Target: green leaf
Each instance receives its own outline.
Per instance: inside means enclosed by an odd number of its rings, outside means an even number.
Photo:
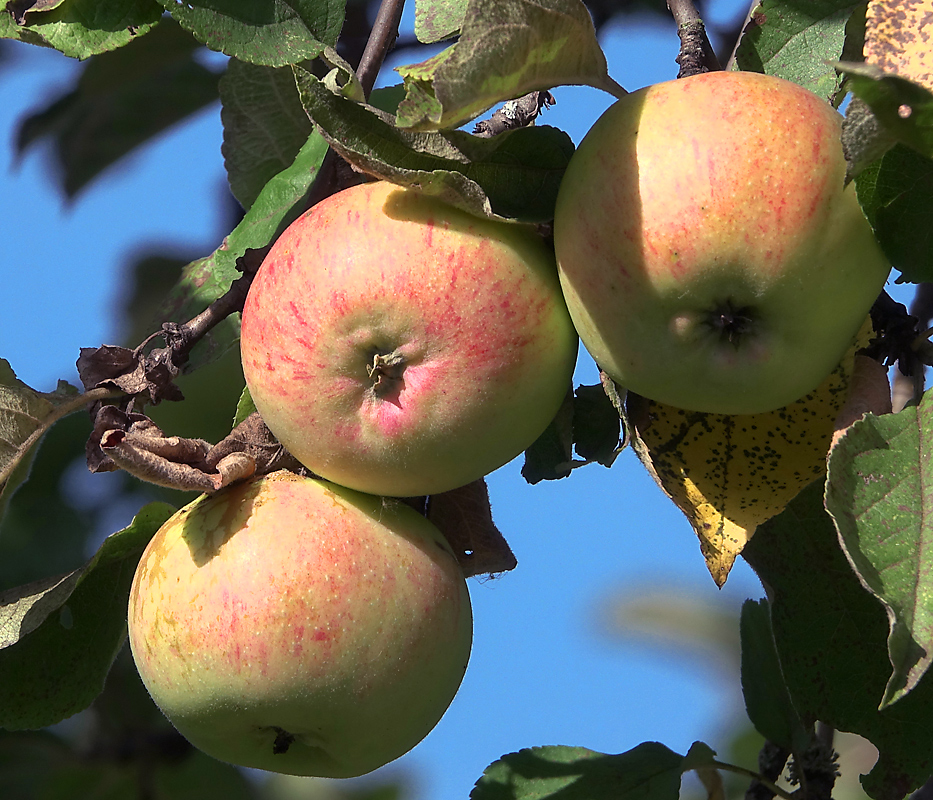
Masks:
[[[901,413],[876,416],[870,414],[855,422],[831,452],[826,490],[826,505],[836,524],[845,550],[866,588],[884,604],[889,620],[888,653],[893,669],[882,700],[882,707],[902,699],[913,689],[928,670],[933,659],[933,575],[929,571],[929,554],[933,549],[933,498],[926,489],[933,481],[933,467],[928,456],[933,448],[933,393],[927,392],[919,406],[906,408]]]
[[[302,106],[291,69],[258,66],[231,59],[219,86],[222,105],[221,116],[224,131],[223,152],[231,190],[244,209],[250,208],[263,188],[271,178],[294,163],[296,155],[314,130]]]
[[[619,452],[621,421],[617,410],[600,384],[589,386],[579,386],[575,391],[573,407],[573,439],[577,454],[583,459],[596,462],[610,468]]]
[[[411,187],[479,216],[494,215],[530,222],[551,219],[561,178],[573,151],[572,141],[562,131],[544,126],[518,129],[493,137],[483,138],[458,131],[419,133],[396,128],[387,114],[334,92],[307,71],[296,68],[296,76],[303,105],[332,147],[358,169],[395,184]]]
[[[3,518],[0,522],[0,587],[5,588],[27,583],[43,576],[67,572],[87,560],[85,542],[94,530],[100,530],[98,513],[106,513],[102,507],[78,508],[62,500],[61,490],[67,482],[63,476],[76,464],[83,469],[84,447],[91,429],[90,418],[85,414],[73,414],[59,421],[51,427],[28,457],[33,464],[28,477],[9,497]],[[121,473],[116,473],[110,481],[118,492],[128,484]]]
[[[300,148],[292,163],[273,177],[266,183],[242,220],[226,239],[224,246],[214,254],[215,262],[228,270],[235,266],[236,259],[245,254],[248,249],[261,249],[273,242],[282,231],[304,211],[306,205],[303,201],[312,185],[328,149],[328,144],[318,131],[313,131]]]
[[[803,719],[818,719],[839,730],[857,733],[871,741],[879,749],[879,758],[871,772],[861,780],[866,791],[874,800],[899,800],[921,785],[933,771],[933,683],[927,674],[908,696],[886,709],[879,710],[891,669],[886,646],[888,627],[886,612],[874,596],[864,589],[841,548],[835,527],[823,505],[823,481],[817,481],[801,493],[783,513],[759,527],[742,552],[770,592],[772,631],[784,679],[797,710]],[[884,530],[876,530],[876,538],[884,536]]]
[[[433,43],[454,37],[461,29],[467,6],[467,0],[416,0],[415,7],[415,24],[414,29],[416,37],[421,43]]]
[[[749,600],[743,604],[740,624],[741,646],[741,678],[747,713],[756,730],[769,741],[797,755],[805,751],[810,741],[810,731],[800,718],[784,681],[771,627],[769,606],[766,600],[757,601]]]
[[[75,87],[25,119],[18,133],[17,148],[20,153],[32,145],[46,141],[52,142],[67,196],[73,197],[103,171],[140,146],[217,99],[218,76],[193,60],[198,45],[176,25],[169,21],[125,48],[96,57],[85,66]]]
[[[859,201],[883,249],[895,268],[903,273],[898,280],[919,283],[933,280],[933,162],[908,147],[899,144],[890,149],[882,158],[863,169],[855,178]]]
[[[202,0],[159,0],[174,18],[199,41],[211,48],[243,61],[266,66],[279,67],[315,58],[328,46],[335,45],[343,24],[346,0]]]
[[[257,411],[248,388],[245,386],[238,401],[232,427],[236,427],[247,418]]]
[[[103,2],[96,0],[63,0],[43,10],[26,10],[22,25],[9,13],[0,13],[0,38],[10,38],[29,43],[53,48],[71,57],[82,59],[119,48],[135,40],[153,28],[161,20],[162,8],[156,0],[110,0]]]
[[[265,249],[305,208],[304,200],[316,176],[327,150],[327,144],[318,132],[313,132],[299,151],[292,164],[266,183],[242,220],[226,238],[223,245],[209,256],[192,262],[183,269],[181,278],[169,295],[158,315],[160,321],[186,322],[224,294],[241,274],[237,269],[237,260],[249,251]],[[212,330],[192,351],[190,365],[202,367],[219,359],[238,343],[239,335],[239,315],[230,315]]]
[[[568,391],[566,398],[551,423],[532,445],[524,453],[524,463],[521,470],[521,475],[528,483],[533,485],[543,480],[555,480],[567,477],[571,473],[573,462],[572,456],[573,436],[574,404],[572,394]]]
[[[7,361],[0,357],[0,519],[11,495],[28,476],[30,465],[35,453],[35,446],[49,426],[64,415],[83,408],[84,404],[79,400],[78,390],[61,380],[55,393],[40,393],[32,389],[18,379]]]
[[[567,84],[591,85],[617,95],[623,91],[608,75],[606,59],[598,43],[594,26],[586,6],[579,0],[469,0],[459,42],[423,63],[397,68],[405,81],[408,96],[399,106],[397,123],[400,127],[422,130],[455,128],[474,118],[498,102],[518,97],[532,91]]]
[[[841,85],[841,78],[831,63],[842,59],[845,43],[846,25],[859,4],[846,0],[809,0],[805,3],[789,3],[784,0],[764,0],[754,11],[736,53],[736,62],[739,69],[764,73],[792,81],[805,87],[824,98],[835,99]]]
[[[893,74],[887,73],[872,65],[841,63],[836,65],[848,78],[848,85],[854,93],[868,105],[874,114],[892,136],[928,158],[933,157],[933,94],[923,86]]]
[[[108,537],[93,558],[79,569],[66,575],[6,591],[0,597],[0,727],[12,730],[46,727],[86,708],[101,690],[108,671],[126,636],[126,606],[136,565],[148,541],[175,510],[165,503],[152,503],[142,508],[127,528]]]
[[[555,746],[526,749],[505,756],[488,767],[470,795],[470,800],[599,800],[678,800],[682,771],[695,768],[692,757],[689,765],[684,757],[656,742],[645,742],[621,755],[606,755],[583,748]]]

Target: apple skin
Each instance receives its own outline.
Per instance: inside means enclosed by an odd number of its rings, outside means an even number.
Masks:
[[[839,364],[891,270],[857,202],[853,185],[844,189],[845,162],[840,141],[841,116],[811,92],[781,79],[748,72],[714,72],[652,86],[619,99],[592,127],[571,160],[559,193],[555,221],[555,247],[565,299],[581,340],[602,369],[624,387],[653,400],[689,410],[730,414],[753,414],[781,408],[812,390]]]
[[[321,477],[358,490],[380,495],[413,496],[442,492],[470,483],[508,462],[532,444],[554,418],[571,384],[578,340],[562,297],[553,256],[535,234],[520,225],[477,218],[425,196],[384,183],[370,183],[344,190],[317,205],[289,227],[272,248],[252,283],[242,316],[241,349],[244,374],[255,405],[271,431],[302,464]],[[373,375],[374,358],[384,361]]]
[[[153,538],[136,569],[129,605],[129,641],[140,676],[158,707],[192,744],[215,758],[244,766],[297,775],[348,777],[367,773],[408,752],[436,725],[458,690],[468,662],[472,638],[471,606],[464,577],[446,541],[434,525],[402,502],[368,495],[282,471],[196,500],[174,515]]]

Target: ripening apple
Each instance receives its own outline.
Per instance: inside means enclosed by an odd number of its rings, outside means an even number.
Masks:
[[[532,444],[554,418],[571,383],[578,341],[562,297],[553,257],[536,234],[517,224],[480,219],[424,195],[383,183],[370,183],[344,190],[313,207],[279,237],[253,280],[242,315],[241,350],[244,373],[253,401],[270,430],[300,462],[322,478],[368,493],[397,496],[434,494],[465,485],[506,463]]]
[[[570,162],[558,195],[554,234],[561,284],[578,334],[598,364],[619,384],[650,399],[689,410],[733,414],[763,413],[797,400],[817,386],[838,364],[883,286],[890,268],[855,197],[854,186],[844,187],[845,162],[840,139],[841,115],[807,89],[777,78],[746,72],[713,72],[649,87],[623,97],[608,109],[587,134]]]
[[[472,637],[471,607],[464,577],[449,546],[435,526],[402,502],[375,497],[282,471],[197,499],[168,520],[151,541],[137,568],[129,603],[129,641],[139,673],[156,704],[191,743],[215,758],[244,766],[297,775],[348,777],[370,772],[409,751],[436,725],[457,691],[468,663]]]

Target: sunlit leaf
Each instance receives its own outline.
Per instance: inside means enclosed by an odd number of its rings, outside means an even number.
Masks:
[[[466,11],[467,0],[416,0],[415,7],[415,36],[421,43],[435,43],[452,37],[460,31]]]
[[[15,19],[13,13],[0,13],[0,38],[10,38],[56,49],[68,56],[82,59],[119,48],[148,32],[161,19],[162,9],[157,0],[110,0],[106,3],[95,0],[64,0],[55,3],[39,4],[23,13],[22,20]]]
[[[305,210],[305,204],[301,202],[310,189],[319,170],[328,149],[328,144],[318,131],[312,131],[288,167],[276,174],[264,185],[242,220],[226,239],[224,246],[215,253],[214,257],[217,264],[228,269],[249,249],[261,249],[272,243],[281,231]]]
[[[423,63],[396,68],[404,78],[408,96],[399,106],[397,120],[399,126],[416,130],[434,130],[458,127],[499,102],[518,97],[530,91],[568,84],[591,85],[615,94],[622,90],[608,75],[606,59],[599,45],[589,12],[580,0],[469,0],[459,42]]]
[[[263,2],[251,0],[159,0],[166,10],[199,41],[212,49],[250,63],[276,67],[296,63],[317,57],[326,46],[334,46],[343,24],[346,0],[270,0]]]
[[[866,61],[885,70],[910,79],[933,90],[933,44],[929,22],[930,7],[928,0],[871,0],[867,7],[864,52]]]
[[[760,72],[793,81],[828,99],[836,98],[842,80],[830,62],[839,61],[843,55],[847,22],[859,4],[846,0],[809,0],[805,3],[789,3],[784,0],[763,0],[754,10],[736,53],[736,62],[739,69]]]

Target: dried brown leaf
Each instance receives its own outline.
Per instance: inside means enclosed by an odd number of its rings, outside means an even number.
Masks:
[[[427,518],[439,528],[451,546],[466,576],[499,573],[513,569],[518,562],[503,536],[494,523],[485,480],[481,479],[460,488],[431,496],[427,511]]]

